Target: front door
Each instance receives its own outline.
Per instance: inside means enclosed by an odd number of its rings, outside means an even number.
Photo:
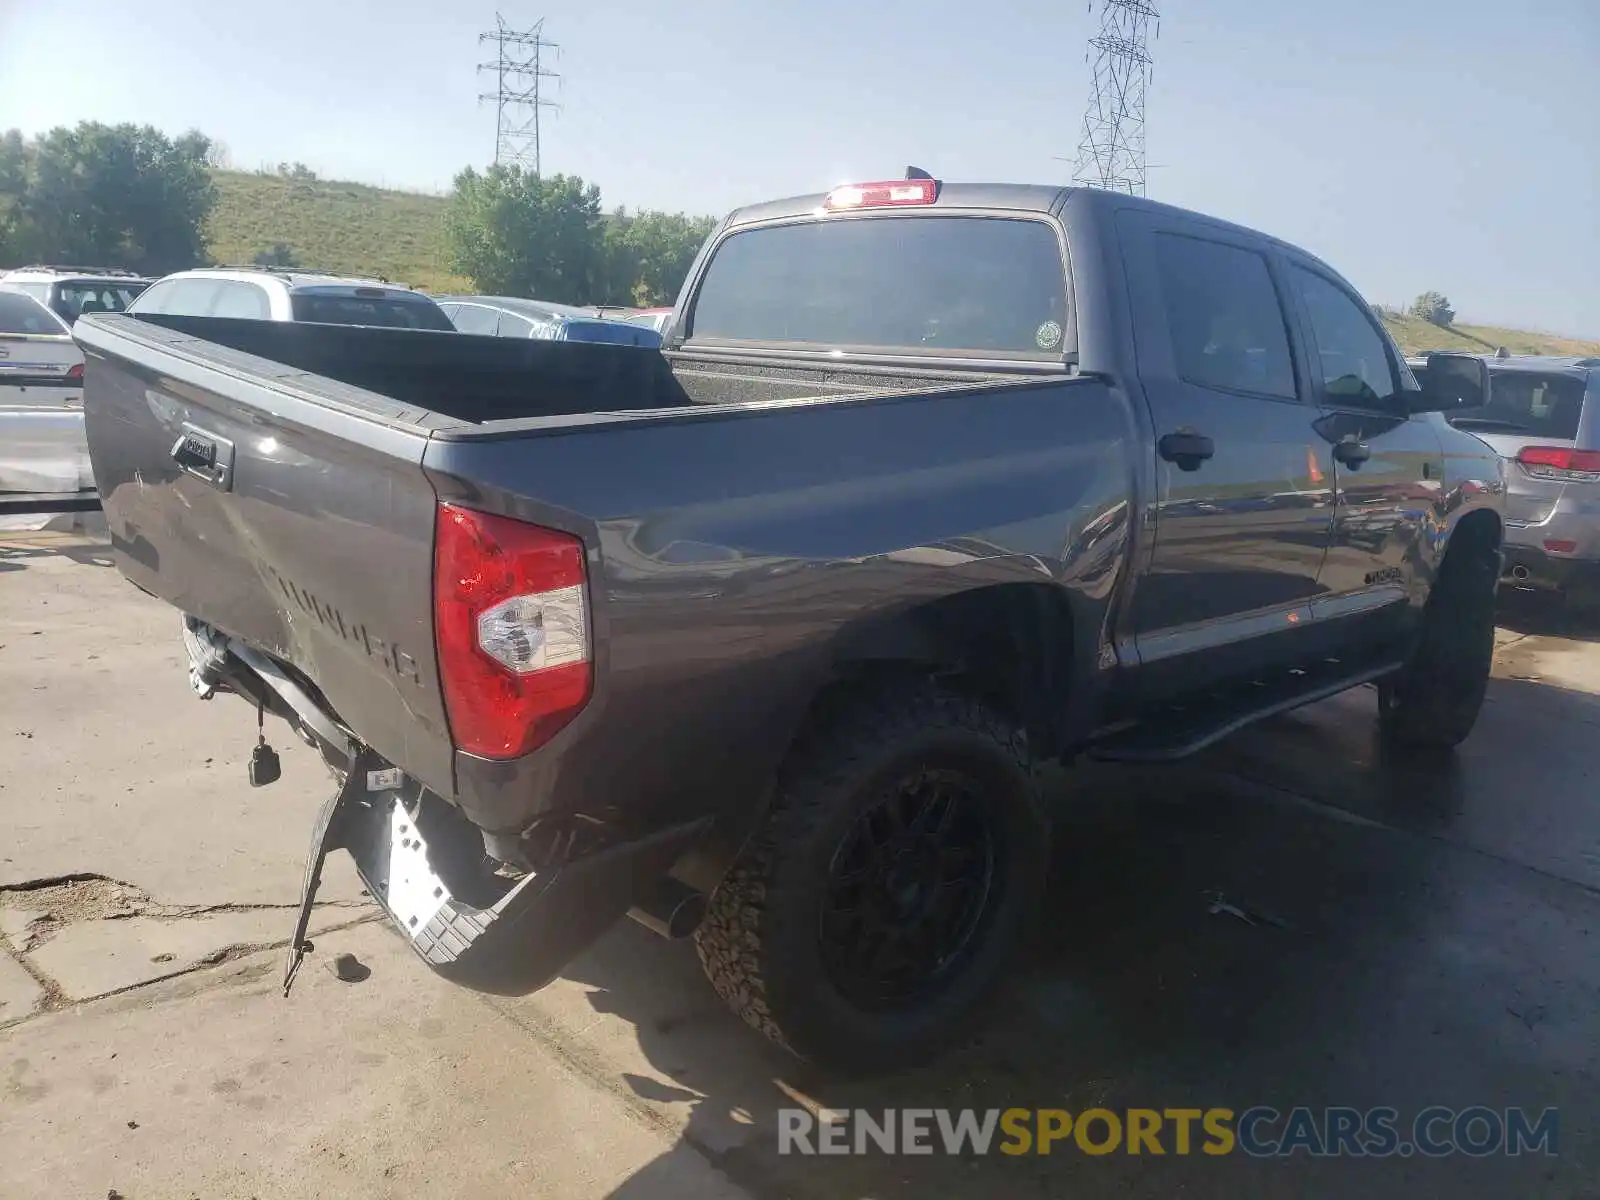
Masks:
[[[1436,529],[1435,509],[1442,496],[1443,447],[1429,417],[1408,415],[1400,383],[1401,360],[1368,307],[1341,282],[1308,261],[1288,264],[1290,288],[1304,321],[1313,383],[1323,414],[1317,427],[1333,458],[1338,497],[1332,541],[1321,577],[1324,595],[1317,603],[1318,620],[1359,619],[1364,630],[1356,638],[1366,641],[1401,632],[1416,615],[1411,589],[1419,556],[1426,556],[1425,542]]]
[[[1297,361],[1277,264],[1270,244],[1198,219],[1132,211],[1120,214],[1140,373],[1154,425],[1155,504],[1151,558],[1135,588],[1130,615],[1144,695],[1189,691],[1200,682],[1251,672],[1284,654],[1284,640],[1312,623],[1310,609],[1331,534],[1334,478],[1330,446],[1313,428],[1320,415]]]

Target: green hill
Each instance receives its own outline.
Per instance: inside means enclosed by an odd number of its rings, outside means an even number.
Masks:
[[[441,197],[339,181],[311,180],[233,171],[215,173],[219,196],[209,227],[211,253],[218,262],[247,263],[279,242],[292,247],[297,263],[343,272],[381,277],[439,292],[471,290],[471,284],[448,271],[443,218],[446,201]],[[1458,324],[1445,330],[1411,317],[1385,315],[1385,324],[1407,354],[1449,349],[1488,353],[1503,345],[1512,353],[1600,355],[1600,343],[1510,329]]]
[[[471,290],[467,282],[449,272],[443,221],[445,202],[442,197],[383,189],[357,183],[300,179],[233,171],[215,172],[218,200],[208,226],[210,253],[218,263],[247,263],[279,242],[291,246],[297,263],[343,273],[382,277],[435,291]]]
[[[1502,345],[1512,354],[1600,356],[1600,341],[1586,340],[1498,327],[1458,324],[1443,329],[1415,317],[1384,314],[1384,323],[1406,354],[1418,354],[1433,350],[1451,350],[1475,353],[1492,353]]]

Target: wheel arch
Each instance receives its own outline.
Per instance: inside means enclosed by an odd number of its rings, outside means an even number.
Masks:
[[[1440,570],[1452,553],[1492,553],[1498,556],[1502,548],[1504,528],[1500,513],[1489,506],[1477,506],[1458,515],[1449,527],[1443,553],[1439,561]]]
[[[984,585],[887,612],[867,613],[845,624],[834,635],[812,693],[797,706],[799,715],[778,763],[785,761],[813,724],[826,718],[860,689],[938,678],[975,696],[1025,731],[1034,760],[1061,755],[1092,721],[1094,698],[1088,675],[1096,663],[1097,618],[1073,593],[1051,582],[1016,581]],[[735,822],[724,822],[674,873],[681,881],[708,893],[720,882],[751,832],[758,827],[771,803],[770,791],[739,811]]]

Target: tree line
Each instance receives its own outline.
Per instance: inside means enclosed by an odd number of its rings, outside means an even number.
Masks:
[[[209,263],[205,229],[218,197],[211,172],[226,162],[226,149],[198,130],[171,137],[150,126],[88,122],[29,138],[14,129],[0,135],[0,268],[34,262],[93,264],[158,275]],[[694,257],[715,223],[712,218],[659,212],[602,211],[599,185],[568,175],[537,177],[520,166],[461,170],[446,201],[444,219],[450,270],[469,279],[479,293],[524,296],[566,303],[644,306],[671,304]],[[276,240],[254,256],[261,265],[297,265],[291,246]],[[317,177],[301,164],[284,164],[279,173],[313,181]]]

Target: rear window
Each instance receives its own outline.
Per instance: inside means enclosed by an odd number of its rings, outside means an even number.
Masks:
[[[1071,347],[1063,259],[1053,227],[1037,220],[962,216],[877,216],[751,229],[730,235],[716,251],[695,300],[688,333],[691,338],[878,348],[917,354],[959,353],[1059,361]]]
[[[1585,380],[1564,374],[1501,370],[1492,372],[1489,404],[1477,408],[1458,410],[1449,417],[1451,423],[1484,433],[1527,434],[1542,439],[1572,440],[1577,439],[1585,392]]]
[[[652,330],[618,321],[571,321],[565,325],[564,340],[616,344],[654,348],[660,345],[660,335]]]
[[[435,330],[454,332],[455,327],[440,309],[430,301],[306,293],[297,293],[292,298],[292,310],[295,321],[335,324]]]
[[[58,285],[53,306],[67,321],[72,322],[82,313],[85,301],[92,299],[99,307],[99,311],[116,312],[126,311],[132,302],[148,285],[120,283],[74,281]]]
[[[63,336],[68,332],[62,322],[44,306],[29,296],[0,290],[0,334],[42,334]]]

